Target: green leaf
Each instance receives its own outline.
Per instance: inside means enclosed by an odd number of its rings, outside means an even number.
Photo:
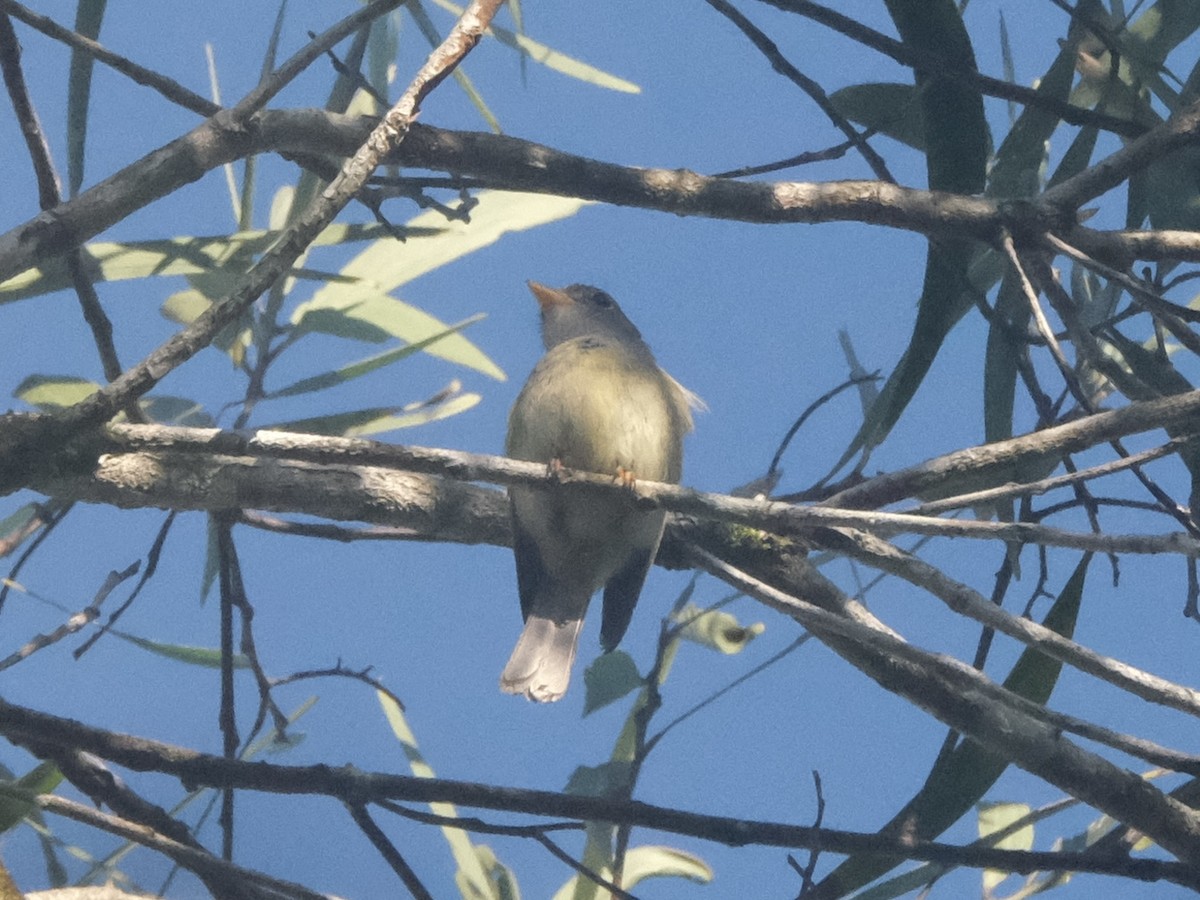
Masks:
[[[150,396],[139,401],[139,406],[151,421],[159,424],[189,427],[215,427],[215,421],[200,404],[187,398],[168,396]]]
[[[975,805],[992,786],[1008,766],[1007,760],[973,741],[963,739],[954,750],[940,758],[931,771],[923,787],[881,830],[881,834],[906,833],[919,840],[933,840]],[[1026,647],[1004,682],[1004,687],[1031,702],[1043,705],[1048,701],[1061,671],[1062,664],[1032,647]],[[904,861],[893,857],[860,854],[850,856],[840,864],[818,885],[816,897],[842,896],[874,880]],[[1068,638],[1072,636],[1080,608],[1090,554],[1085,554],[1042,622],[1046,627]]]
[[[1150,350],[1138,343],[1127,338],[1114,328],[1106,332],[1105,338],[1116,348],[1134,376],[1159,396],[1167,396],[1186,392],[1192,389],[1191,383],[1175,367],[1168,356]],[[1189,505],[1200,505],[1200,447],[1194,441],[1181,447],[1178,455],[1188,470],[1192,481]],[[1165,429],[1170,437],[1175,438],[1187,436],[1192,430],[1184,425]],[[1147,396],[1133,399],[1151,399],[1155,393]]]
[[[23,380],[14,391],[13,396],[45,412],[68,407],[80,402],[99,390],[100,385],[89,380],[71,376],[37,375],[30,375]]]
[[[414,279],[491,244],[505,235],[556,221],[576,213],[589,202],[531,194],[485,191],[478,193],[469,224],[461,221],[446,222],[441,213],[431,210],[412,219],[406,227],[416,229],[400,253],[393,240],[372,243],[340,270],[340,281],[324,285],[293,313],[292,322],[299,326],[311,310],[336,309],[412,344],[445,329],[446,325],[429,314],[389,296],[390,292]],[[463,337],[453,335],[429,352],[503,381],[502,371]],[[430,237],[428,230],[440,224],[443,230]]]
[[[484,318],[484,314],[477,314],[424,339],[411,344],[381,353],[331,371],[300,380],[286,387],[266,394],[267,398],[278,398],[323,390],[355,379],[426,349]]]
[[[949,332],[973,306],[972,294],[978,288],[971,284],[969,271],[988,251],[977,250],[960,241],[947,239],[927,250],[926,271],[916,319],[908,345],[894,369],[885,382],[858,431],[833,468],[833,472],[839,471],[859,450],[869,452],[886,438],[922,383]]]
[[[113,634],[147,651],[166,658],[204,668],[217,669],[221,667],[221,653],[219,649],[154,641],[114,630]],[[234,653],[231,665],[236,669],[247,669],[250,665],[249,659],[244,654]]]
[[[191,275],[208,273],[222,266],[227,259],[262,253],[278,239],[280,232],[256,230],[216,236],[178,237],[144,241],[88,243],[84,247],[88,257],[88,277],[94,282],[109,282],[151,277]],[[71,288],[71,279],[63,261],[59,258],[48,263],[44,268],[28,270],[0,284],[0,303],[29,298]],[[331,225],[315,240],[313,246],[331,246],[384,238],[393,240],[392,231],[382,225],[372,223],[367,225]],[[442,232],[441,228],[431,227],[411,236],[427,236]],[[303,270],[292,272],[299,277],[314,277]]]
[[[374,284],[379,294],[387,294],[418,277],[492,244],[507,234],[520,232],[572,216],[591,201],[527,193],[491,190],[478,192],[475,197],[477,203],[471,210],[469,223],[460,220],[448,221],[436,209],[423,212],[406,223],[405,228],[412,230],[401,248],[392,239],[373,242],[339,271],[346,283],[324,285],[314,294],[313,305],[332,305],[320,302],[331,295],[357,300],[363,284]]]
[[[471,341],[456,332],[483,317],[477,315],[451,327],[427,312],[379,291],[376,285],[366,281],[353,284],[340,283],[337,290],[319,290],[313,299],[297,307],[291,318],[299,333],[320,332],[367,342],[381,342],[390,338],[398,338],[410,345],[418,345],[431,355],[482,373],[499,381],[507,380],[503,371]]]
[[[521,895],[515,875],[509,867],[499,860],[490,845],[474,844],[472,848],[479,862],[491,892],[485,896],[503,900],[520,900]],[[480,896],[472,881],[473,866],[470,871],[460,868],[455,873],[456,885],[462,897],[472,900]]]
[[[519,50],[524,56],[561,74],[606,89],[628,93],[641,93],[641,86],[603,71],[551,49],[521,33],[517,33],[492,25],[486,33],[508,47]],[[464,8],[447,0],[432,0],[436,5],[456,15],[461,15]]]
[[[1154,228],[1193,230],[1200,226],[1200,157],[1191,146],[1151,161],[1149,165],[1131,174],[1129,183],[1126,227],[1138,229],[1147,216]],[[1200,93],[1200,61],[1191,70],[1176,104],[1167,106],[1173,111],[1195,102]],[[1155,114],[1152,121],[1157,122],[1159,118]]]
[[[27,503],[0,521],[0,544],[8,545],[14,539],[16,535],[22,532],[42,509],[42,505],[38,503]],[[1,556],[9,554],[18,547],[20,543],[12,543]]]
[[[626,696],[643,685],[643,680],[632,658],[628,653],[618,650],[600,656],[586,668],[584,675],[585,692],[584,717]]]
[[[466,832],[457,828],[442,825],[441,830],[458,866],[456,876],[465,897],[498,900],[502,898],[497,882],[492,877],[496,870],[495,856],[491,854],[492,864],[487,866]],[[412,774],[418,778],[434,778],[435,772],[422,755],[402,709],[393,698],[380,690],[376,694],[388,724],[407,757]],[[439,802],[429,804],[430,810],[436,815],[448,818],[458,818],[454,804]]]
[[[882,443],[922,383],[949,331],[972,306],[972,289],[968,275],[970,266],[981,254],[969,241],[944,239],[928,248],[924,282],[913,331],[905,352],[884,385],[878,399],[834,469],[842,468],[860,449],[867,451]],[[960,77],[917,73],[917,85],[925,131],[929,189],[964,194],[981,193],[985,184],[989,138],[979,89]],[[920,52],[935,53],[970,69],[976,68],[973,50],[960,14],[953,0],[887,0],[886,5],[904,42]]]
[[[579,795],[604,797],[609,796],[620,796],[629,789],[632,772],[631,764],[628,760],[614,759],[596,766],[578,766],[571,775],[564,789],[566,793]]]
[[[369,84],[380,97],[387,98],[396,76],[396,62],[399,50],[399,38],[402,15],[402,10],[395,10],[385,16],[375,19],[370,28],[367,50],[367,75]],[[340,112],[346,108],[331,105],[335,102],[349,103],[349,92],[335,94],[331,91],[329,109]],[[358,78],[346,77],[346,88],[352,90]],[[353,67],[347,74],[357,73],[358,69]]]
[[[217,579],[219,572],[219,561],[218,538],[215,518],[210,514],[207,518],[206,535],[206,551],[200,586],[200,600],[203,605]]]
[[[984,425],[985,441],[993,442],[1012,437],[1016,387],[1018,375],[1018,359],[1023,350],[1018,336],[1025,333],[1031,313],[1018,278],[1013,272],[1006,272],[997,295],[994,323],[990,323],[985,353],[984,386]]]
[[[728,655],[738,654],[755,638],[765,632],[765,625],[760,622],[747,626],[741,625],[735,616],[725,611],[710,609],[706,611],[690,603],[683,608],[672,613],[671,619],[682,626],[679,637]]]
[[[1027,851],[1033,849],[1034,827],[1029,818],[1033,808],[1029,804],[1004,802],[985,803],[978,805],[977,825],[979,837],[984,840],[1024,820],[1024,825],[1003,837],[987,843],[996,849],[1018,850]],[[986,869],[981,873],[984,896],[991,896],[995,888],[1010,875],[1009,871]]]
[[[912,84],[889,83],[865,83],[847,86],[834,92],[829,99],[839,113],[850,120],[885,135],[922,152],[926,149],[925,130],[917,88]]]
[[[1046,159],[1047,143],[1061,121],[1058,115],[1041,107],[1028,105],[998,149],[988,180],[987,195],[998,198],[1029,197],[1041,190],[1041,173]],[[1075,76],[1076,45],[1068,42],[1061,50],[1038,84],[1037,92],[1040,96],[1066,102]]]
[[[1151,75],[1156,75],[1172,50],[1200,29],[1200,5],[1191,0],[1158,0],[1127,28],[1126,52],[1144,80],[1149,81]]]
[[[702,884],[710,883],[714,876],[713,870],[698,856],[678,849],[659,845],[643,845],[627,850],[623,872],[622,887],[628,891],[649,878],[662,877],[676,877]],[[553,895],[553,900],[572,900],[576,895],[576,889],[591,883],[581,875],[575,875]],[[600,874],[611,879],[612,872],[606,869]]]
[[[240,230],[249,228],[254,220],[254,206],[258,154],[251,154],[245,157],[243,164],[243,176],[240,196],[234,196],[237,219],[237,226]],[[270,78],[276,66],[279,44],[287,8],[287,0],[280,0],[275,19],[264,53],[263,61],[260,68],[259,87]],[[225,164],[231,185],[235,182],[233,164]],[[216,72],[213,76],[214,85],[216,82]],[[273,221],[271,227],[277,227]]]
[[[999,21],[999,31],[1004,79],[1011,83],[1016,83],[1015,66],[1006,19],[1001,9]],[[1008,100],[1007,107],[1010,125],[1014,122],[1017,116],[1017,106],[1014,101]]]
[[[1144,169],[1144,183],[1147,212],[1152,227],[1156,229],[1200,230],[1200,152],[1194,147],[1186,147],[1156,159]]]
[[[858,380],[857,389],[862,414],[864,418],[878,398],[879,392],[876,382],[868,371],[863,367],[856,354],[849,331],[845,329],[839,329],[838,334],[839,343],[846,361],[849,377]]]
[[[61,783],[63,777],[57,766],[49,761],[44,761],[18,779],[0,784],[0,833],[9,831],[18,825],[28,815],[36,811],[38,807],[20,794],[30,795],[50,793]],[[11,793],[2,789],[5,787],[16,788]]]
[[[1048,188],[1053,187],[1087,168],[1094,153],[1100,130],[1093,126],[1084,126],[1075,137],[1047,184]]]
[[[267,429],[302,433],[352,437],[362,437],[430,423],[461,413],[477,405],[481,399],[480,395],[468,392],[456,396],[446,402],[420,408],[410,413],[396,414],[395,407],[378,407],[332,414],[268,425]]]
[[[67,116],[67,145],[69,197],[75,197],[83,181],[88,113],[94,58],[91,53],[72,47],[68,81]],[[94,40],[98,37],[106,8],[106,0],[78,0],[74,32]]]
[[[184,325],[189,325],[201,316],[215,302],[203,292],[193,288],[170,294],[160,308],[161,314],[169,320]],[[213,340],[213,345],[230,356],[233,366],[240,366],[244,361],[246,352],[252,341],[252,329],[244,324],[247,317],[243,316],[241,321],[233,323],[220,330]]]
[[[695,855],[678,849],[659,845],[643,845],[629,850],[626,856],[624,886],[632,887],[651,877],[679,877],[698,883],[706,884],[713,879],[713,871],[702,859]]]

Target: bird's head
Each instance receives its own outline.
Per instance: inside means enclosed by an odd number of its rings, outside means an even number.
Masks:
[[[543,339],[547,349],[574,338],[589,336],[613,338],[620,341],[641,341],[640,332],[624,314],[614,299],[604,291],[588,285],[574,284],[561,289],[549,287],[531,280],[528,284],[541,309]]]

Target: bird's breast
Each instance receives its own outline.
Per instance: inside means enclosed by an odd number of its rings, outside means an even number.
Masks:
[[[581,337],[553,347],[539,362],[510,413],[507,453],[512,457],[535,461],[559,460],[568,468],[614,474],[619,467],[630,471],[640,479],[658,481],[679,481],[681,464],[681,443],[684,430],[666,378],[647,351],[637,352],[601,338]]]

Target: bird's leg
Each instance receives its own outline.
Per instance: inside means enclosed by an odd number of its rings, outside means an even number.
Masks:
[[[566,468],[558,457],[553,457],[547,463],[547,475],[554,478],[557,482],[562,483],[568,479],[568,473]]]
[[[636,486],[636,475],[634,471],[618,465],[615,480],[630,491],[634,491]]]

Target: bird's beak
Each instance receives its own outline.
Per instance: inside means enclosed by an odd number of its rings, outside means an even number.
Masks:
[[[531,280],[526,283],[538,302],[542,312],[548,312],[554,307],[564,307],[573,305],[575,301],[565,292]]]

